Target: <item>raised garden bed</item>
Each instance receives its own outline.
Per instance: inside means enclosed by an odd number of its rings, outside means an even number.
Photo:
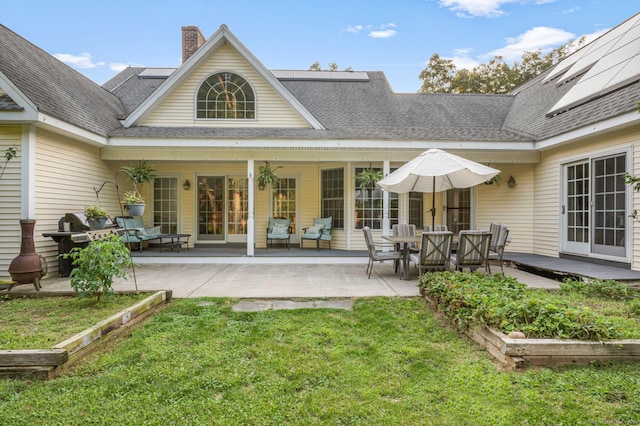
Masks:
[[[486,348],[491,355],[504,365],[511,368],[521,369],[530,366],[585,365],[595,361],[640,361],[640,340],[634,339],[603,341],[588,341],[568,339],[513,339],[501,332],[482,327],[463,330],[463,332],[474,341]]]
[[[111,339],[121,334],[167,304],[172,295],[172,291],[159,291],[87,329],[48,349],[6,350],[0,350],[0,376],[9,377],[26,377],[47,380],[55,377],[78,360],[92,351],[102,347]],[[40,293],[37,297],[43,297]]]

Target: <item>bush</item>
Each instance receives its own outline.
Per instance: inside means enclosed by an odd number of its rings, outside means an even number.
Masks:
[[[634,297],[634,293],[625,285],[613,280],[608,280],[596,279],[587,281],[575,279],[565,279],[560,285],[561,292],[568,293],[575,293],[582,294],[586,296],[591,296],[624,300]]]
[[[573,338],[586,340],[622,338],[623,332],[616,321],[594,312],[589,309],[570,306],[567,302],[542,290],[528,289],[525,284],[519,283],[515,278],[505,277],[499,274],[494,277],[472,273],[447,272],[443,273],[428,273],[420,277],[419,285],[422,293],[436,303],[439,310],[462,327],[468,327],[474,325],[485,325],[508,333],[515,330],[524,332],[527,336],[542,338]],[[615,288],[611,284],[607,283],[606,288]]]
[[[124,270],[133,266],[129,251],[118,235],[109,235],[103,239],[92,241],[86,248],[76,247],[72,248],[69,253],[61,254],[64,259],[70,258],[74,259],[72,263],[75,268],[70,272],[70,284],[79,297],[95,296],[99,299],[101,295],[113,292],[112,287],[114,278],[126,278],[129,274]]]

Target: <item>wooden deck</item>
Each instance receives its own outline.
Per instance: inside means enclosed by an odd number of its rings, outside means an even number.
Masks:
[[[526,271],[554,278],[559,280],[570,277],[605,279],[611,279],[631,285],[636,286],[640,286],[640,271],[636,271],[619,267],[571,259],[559,258],[528,253],[504,253],[504,260]]]

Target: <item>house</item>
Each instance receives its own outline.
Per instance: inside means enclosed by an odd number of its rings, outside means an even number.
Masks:
[[[0,25],[0,153],[10,146],[18,147],[19,159],[8,163],[0,185],[0,277],[7,276],[8,265],[20,250],[20,218],[36,219],[35,248],[55,270],[56,243],[41,234],[58,229],[58,221],[66,212],[77,212],[98,199],[114,216],[120,214],[119,193],[131,184],[118,172],[121,166],[145,160],[156,166],[158,179],[144,191],[149,205],[143,218],[148,226],[160,226],[165,233],[191,233],[190,245],[243,244],[249,257],[265,247],[268,217],[287,217],[293,221],[292,244],[299,242],[302,227],[310,225],[315,217],[333,217],[333,249],[348,250],[365,249],[361,227],[370,226],[379,236],[394,223],[411,222],[420,227],[430,222],[431,193],[394,194],[358,188],[356,174],[367,168],[379,169],[386,174],[427,149],[440,148],[502,170],[503,183],[437,194],[437,222],[448,224],[451,229],[488,228],[491,222],[508,223],[512,240],[509,251],[556,256],[574,256],[640,270],[640,248],[633,247],[640,228],[629,215],[640,206],[640,195],[623,183],[623,173],[640,174],[640,117],[636,109],[640,94],[640,13],[508,95],[476,95],[395,93],[381,71],[269,71],[224,24],[207,40],[196,26],[182,27],[183,63],[177,69],[129,67],[100,87],[5,27]],[[279,168],[279,186],[260,190],[255,183],[256,174],[265,161]]]

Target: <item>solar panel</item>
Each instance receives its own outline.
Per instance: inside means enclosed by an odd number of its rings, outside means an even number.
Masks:
[[[175,70],[175,68],[147,68],[138,74],[139,77],[144,78],[166,78],[170,76]]]
[[[553,115],[567,110],[613,91],[635,81],[640,80],[640,14],[638,14],[597,39],[580,55],[570,61],[567,66],[562,61],[554,72],[547,77],[546,82],[561,75],[556,84],[561,85],[581,75],[580,79],[554,106],[547,115]]]
[[[320,80],[349,81],[369,81],[368,73],[361,71],[325,71],[303,70],[273,70],[272,73],[276,78],[284,80]]]

